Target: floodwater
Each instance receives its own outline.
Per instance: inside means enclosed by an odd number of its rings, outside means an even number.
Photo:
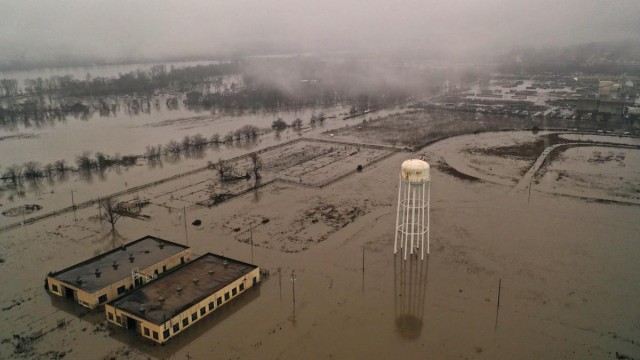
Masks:
[[[221,61],[184,61],[180,62],[156,63],[121,64],[107,65],[97,65],[77,67],[42,68],[27,70],[0,71],[0,79],[12,79],[17,80],[20,88],[24,85],[24,80],[41,78],[46,79],[55,76],[71,76],[77,79],[85,79],[88,73],[93,78],[100,77],[111,78],[123,74],[139,70],[145,71],[149,70],[156,65],[165,65],[168,70],[172,67],[181,68],[193,66],[214,64],[221,63]]]
[[[428,260],[402,260],[392,255],[398,174],[402,160],[424,154],[431,164],[460,152],[454,137],[422,149],[417,154],[398,153],[322,189],[275,183],[212,208],[189,206],[187,223],[200,218],[202,226],[185,225],[178,213],[154,202],[143,210],[150,220],[120,219],[115,237],[94,220],[94,209],[79,210],[75,222],[71,213],[0,234],[1,257],[0,278],[6,291],[0,292],[0,357],[5,358],[51,358],[63,352],[71,359],[187,358],[298,359],[407,358],[456,359],[460,358],[523,359],[557,358],[602,359],[620,356],[640,357],[640,311],[636,301],[640,297],[639,224],[639,206],[592,202],[535,190],[528,202],[526,194],[511,192],[511,187],[486,181],[468,182],[432,169],[430,250]],[[127,330],[104,326],[100,312],[77,316],[83,310],[50,297],[42,287],[47,271],[57,270],[147,234],[188,243],[197,255],[210,251],[246,261],[253,261],[271,273],[256,292],[249,292],[164,346],[153,346]],[[330,204],[330,216],[316,218],[319,225],[343,221],[337,230],[299,252],[282,252],[281,245],[302,240],[277,231],[308,223]],[[27,344],[26,353],[15,354],[16,335],[27,336],[42,331],[43,336]],[[201,175],[182,178],[167,186],[180,189],[202,180]],[[268,217],[268,224],[253,226],[253,252],[247,240],[249,222]],[[486,144],[501,145],[499,134],[483,134]],[[342,216],[360,208],[355,218]],[[327,232],[328,225],[311,231]],[[637,168],[639,164],[630,162],[625,165]],[[174,198],[173,206],[184,200]]]
[[[97,113],[85,120],[69,117],[66,121],[40,128],[23,126],[14,130],[0,130],[0,172],[13,165],[35,160],[43,165],[65,159],[68,165],[75,166],[76,157],[89,150],[92,157],[99,151],[111,156],[132,154],[143,155],[147,146],[165,145],[172,140],[180,142],[186,136],[201,134],[208,139],[217,132],[221,137],[246,125],[253,125],[268,131],[274,119],[281,118],[289,124],[296,118],[303,119],[304,125],[300,132],[288,129],[279,134],[267,132],[254,141],[240,141],[230,145],[225,144],[213,147],[206,147],[203,151],[175,159],[164,159],[159,162],[128,167],[114,166],[103,171],[86,174],[67,172],[64,178],[25,180],[16,187],[0,187],[0,208],[4,209],[30,204],[40,204],[43,208],[37,215],[62,208],[110,194],[131,187],[141,185],[205,165],[210,161],[215,163],[220,159],[227,159],[305,136],[312,137],[334,129],[355,124],[363,120],[359,117],[343,120],[343,115],[347,110],[339,106],[330,108],[308,108],[297,111],[262,114],[228,115],[188,109],[182,106],[176,110],[169,110],[162,103],[158,110],[131,116],[122,110],[110,117],[100,117]],[[328,118],[322,125],[311,127],[308,122],[312,115],[321,112]],[[368,114],[369,118],[404,111],[402,107],[392,107]],[[15,223],[20,219],[9,217],[0,217],[0,226]]]

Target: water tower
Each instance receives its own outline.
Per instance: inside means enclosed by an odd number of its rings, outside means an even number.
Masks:
[[[394,249],[394,254],[397,254],[398,249],[404,250],[404,258],[406,261],[408,249],[410,254],[414,254],[414,250],[421,253],[421,259],[424,259],[425,236],[427,241],[427,256],[429,253],[429,219],[430,197],[430,168],[428,163],[424,161],[416,159],[403,161],[401,168],[400,181],[398,193],[398,201]]]

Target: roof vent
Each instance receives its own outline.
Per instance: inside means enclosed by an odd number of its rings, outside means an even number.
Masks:
[[[209,269],[211,270],[208,270],[209,275],[213,275],[214,274],[214,270],[213,269]]]
[[[144,305],[140,305],[139,309],[140,313],[145,314],[146,310],[146,309]]]
[[[134,262],[135,258],[136,257],[132,254],[130,254],[129,256],[129,260],[132,264]]]
[[[182,291],[182,287],[180,283],[178,283],[176,289],[177,292],[181,292]]]
[[[224,267],[228,267],[229,263],[228,260],[225,259],[223,263]]]
[[[159,248],[162,249],[164,248],[164,242],[160,241],[162,242],[159,242]]]
[[[165,298],[164,295],[161,294],[158,299],[159,302],[164,302]]]
[[[123,243],[123,246],[122,244],[120,248],[122,251],[126,251],[126,247]]]
[[[113,261],[112,266],[114,269],[115,270],[117,270],[118,266],[118,265],[117,261]]]
[[[194,275],[193,279],[192,279],[194,283],[195,283],[197,284],[199,280],[199,277],[196,275]]]
[[[96,268],[94,273],[97,279],[98,278],[99,278],[101,274],[101,273],[100,269]]]
[[[79,275],[76,279],[77,286],[78,285],[82,285],[83,282],[81,278],[80,277]]]

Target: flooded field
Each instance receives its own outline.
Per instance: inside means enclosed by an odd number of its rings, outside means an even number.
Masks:
[[[96,118],[91,120],[69,119],[68,127],[60,124],[49,128],[35,128],[16,132],[7,132],[6,138],[0,138],[0,153],[5,154],[0,161],[0,172],[14,164],[37,160],[41,165],[62,159],[70,166],[75,166],[76,157],[91,148],[91,155],[101,151],[111,156],[115,154],[144,154],[146,146],[164,145],[171,140],[181,141],[184,136],[202,134],[208,138],[214,133],[222,135],[246,125],[256,126],[268,131],[254,140],[208,146],[196,152],[151,162],[140,161],[135,166],[116,166],[89,172],[68,172],[53,178],[26,179],[14,185],[6,182],[0,188],[0,208],[5,209],[32,203],[42,205],[42,212],[48,212],[72,205],[72,199],[76,204],[201,167],[208,162],[216,162],[220,159],[227,159],[297,139],[301,136],[310,137],[318,136],[324,131],[358,123],[360,118],[344,120],[340,114],[343,108],[322,109],[328,118],[321,125],[311,126],[306,121],[321,109],[308,109],[297,112],[283,112],[265,115],[227,116],[199,115],[168,112],[145,114],[132,117],[124,115],[113,118]],[[298,117],[306,120],[299,132],[289,129],[278,133],[269,131],[271,124],[279,116],[289,123]],[[380,116],[403,111],[402,107],[392,107],[375,113]],[[0,226],[15,222],[16,218],[0,217]]]
[[[67,358],[88,359],[171,358],[314,359],[339,358],[593,358],[640,357],[640,312],[635,301],[640,295],[640,282],[638,205],[589,200],[637,193],[639,150],[595,146],[566,148],[545,167],[531,193],[514,191],[536,165],[544,147],[528,146],[550,134],[525,132],[491,133],[454,137],[411,152],[397,153],[388,148],[303,139],[259,152],[265,164],[262,181],[270,184],[252,189],[254,179],[219,185],[215,172],[206,170],[143,190],[138,197],[150,199],[140,218],[122,217],[114,232],[97,221],[95,206],[70,213],[0,233],[0,278],[8,291],[0,292],[0,358]],[[149,234],[189,244],[197,255],[210,251],[257,264],[271,273],[257,290],[246,293],[164,346],[153,346],[134,333],[108,326],[101,312],[87,312],[61,299],[52,299],[42,287],[46,274]],[[413,257],[405,262],[392,255],[399,167],[403,160],[422,156],[432,165],[431,220],[431,255],[422,262]],[[122,190],[120,177],[115,181],[86,183],[86,193]],[[197,203],[221,192],[238,194],[231,199],[211,207]],[[191,159],[189,167],[206,166],[206,159]],[[291,270],[295,270],[295,310],[292,295]],[[237,169],[249,168],[246,158],[238,158]],[[148,176],[161,176],[166,167]],[[359,164],[365,165],[361,172],[353,171]],[[471,182],[457,173],[477,179]]]

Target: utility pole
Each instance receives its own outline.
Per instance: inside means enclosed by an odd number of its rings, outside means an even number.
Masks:
[[[291,275],[292,286],[293,292],[292,291],[293,299],[293,314],[295,320],[295,283],[296,279],[295,275],[294,270],[292,270]]]
[[[76,212],[76,206],[74,200],[74,194],[73,196],[74,190],[71,190],[72,210],[73,208],[74,216],[74,221],[78,222],[77,221]]]
[[[497,300],[496,317],[495,322],[494,331],[497,331],[498,319],[500,303],[501,287],[501,278],[499,279],[498,294]]]
[[[252,228],[252,223],[250,223],[250,236],[251,254],[251,263],[254,264],[254,252],[253,245]]]
[[[363,245],[362,252],[362,289],[364,293],[365,272],[365,248]]]
[[[188,242],[187,225],[186,208],[186,206],[184,206],[183,209],[184,221],[185,239],[185,240],[187,247],[189,243]]]
[[[280,296],[280,300],[282,300],[282,286],[281,282],[282,278],[281,269],[282,268],[278,267],[279,284]]]

